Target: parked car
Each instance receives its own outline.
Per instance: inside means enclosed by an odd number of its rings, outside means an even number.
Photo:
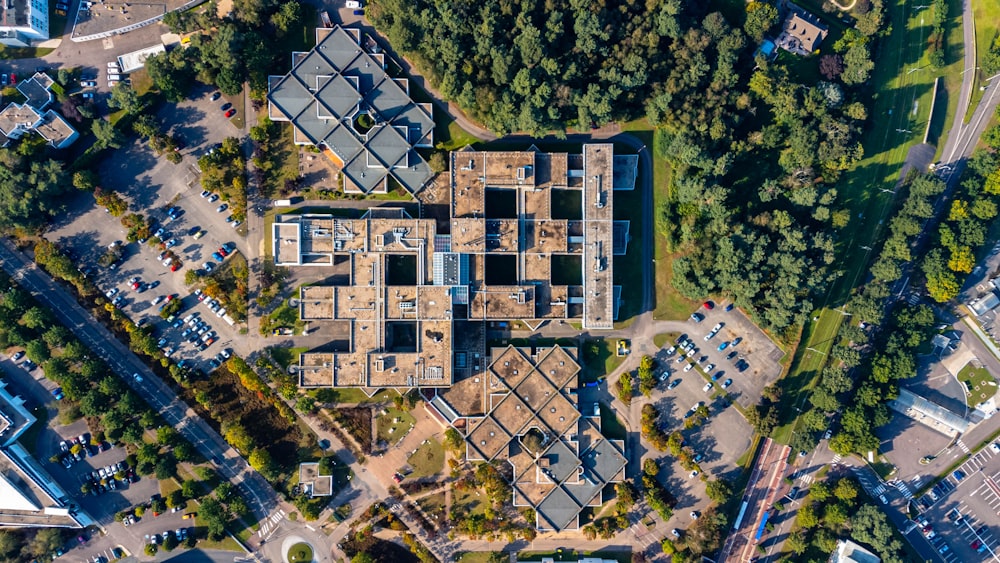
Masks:
[[[679,378],[673,381],[668,385],[667,390],[672,389],[676,387],[680,384],[682,380]]]
[[[703,320],[704,320],[704,316],[699,313],[692,313],[690,317],[694,322],[699,323]]]
[[[228,208],[228,204],[224,203],[222,204],[216,208],[216,212],[221,213],[227,210]]]
[[[722,383],[722,388],[725,389],[729,387],[732,383],[733,382],[731,378],[727,379]]]
[[[232,118],[237,113],[237,109],[230,109],[225,113],[225,117],[228,118]]]
[[[709,382],[703,387],[703,391],[705,392],[709,392],[714,386],[714,384],[710,382]]]

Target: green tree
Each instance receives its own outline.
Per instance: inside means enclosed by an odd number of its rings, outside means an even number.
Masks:
[[[728,501],[732,494],[732,489],[728,482],[722,479],[713,479],[706,484],[706,494],[715,502],[722,504]]]
[[[779,14],[776,7],[767,2],[761,1],[751,1],[746,6],[746,20],[744,24],[744,29],[748,35],[756,41],[761,41],[767,33],[778,21]]]
[[[140,98],[134,89],[126,82],[119,82],[112,89],[110,98],[108,100],[109,107],[122,110],[127,114],[132,115],[138,114],[145,108],[145,104]]]
[[[92,122],[91,130],[95,137],[95,145],[98,149],[111,148],[121,148],[123,139],[119,131],[110,123],[102,119],[97,119]]]

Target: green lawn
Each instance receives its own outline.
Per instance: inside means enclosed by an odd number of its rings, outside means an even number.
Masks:
[[[42,430],[46,428],[48,420],[48,410],[43,406],[37,406],[30,410],[37,420],[36,422],[27,428],[19,438],[19,442],[30,454],[37,455],[37,446],[38,438]]]
[[[674,288],[671,282],[673,257],[664,238],[657,233],[654,237],[654,272],[655,298],[653,317],[657,320],[685,320],[699,304],[682,296]],[[653,128],[646,119],[641,119],[622,124],[622,129],[643,141],[651,152],[653,164],[653,210],[659,209],[664,202],[668,201],[671,195],[671,171],[669,163],[664,159],[657,157],[655,134]],[[637,242],[642,237],[636,237]]]
[[[961,369],[957,376],[958,380],[966,386],[968,407],[972,408],[995,395],[997,391],[997,383],[994,377],[983,367],[974,365],[970,363]]]
[[[296,347],[288,348],[276,346],[269,349],[273,359],[286,371],[290,365],[298,362],[299,355],[308,351],[309,347]]]
[[[509,558],[507,554],[502,552],[465,552],[458,556],[457,561],[460,563],[509,563]]]
[[[452,502],[453,510],[462,507],[471,515],[484,514],[488,501],[487,497],[480,491],[476,489],[454,489]]]
[[[668,344],[673,344],[679,336],[679,333],[673,332],[665,333],[656,334],[653,339],[653,343],[657,348],[661,348]]]
[[[1000,3],[995,0],[970,0],[972,3],[975,25],[977,57],[977,66],[991,45],[993,40],[1000,31]],[[985,93],[979,89],[982,85],[982,80],[990,77],[980,70],[977,74],[971,98],[971,102],[965,117],[966,123],[970,119],[975,108]]]
[[[386,414],[378,416],[376,422],[377,429],[376,430],[378,440],[393,444],[406,435],[415,424],[415,419],[409,412],[394,408],[387,408]]]
[[[438,521],[446,519],[447,515],[445,511],[445,491],[431,494],[420,498],[417,503],[423,511],[428,517],[433,519],[433,516],[437,516]]]
[[[618,439],[623,440],[626,438],[627,430],[621,421],[617,416],[614,410],[607,405],[601,404],[600,408],[601,422],[601,433],[608,438],[613,440]]]
[[[442,472],[444,468],[445,452],[442,444],[434,438],[429,438],[425,443],[421,445],[413,455],[409,457],[408,462],[414,469],[413,473],[409,477],[416,479],[427,477],[431,477]]]

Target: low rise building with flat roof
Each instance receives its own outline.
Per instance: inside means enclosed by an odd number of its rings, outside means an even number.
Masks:
[[[410,96],[408,79],[388,76],[385,54],[367,51],[361,30],[337,26],[316,28],[316,45],[310,52],[292,52],[292,70],[285,76],[269,76],[269,115],[272,120],[290,122],[294,127],[295,144],[318,146],[342,173],[346,193],[385,193],[397,185],[414,194],[433,177],[429,165],[417,151],[418,147],[432,148],[434,126],[432,103],[415,103]]]
[[[69,497],[36,460],[16,440],[37,420],[26,407],[20,397],[13,396],[7,391],[5,382],[0,381],[0,527],[55,527],[80,528],[81,524],[68,505]]]

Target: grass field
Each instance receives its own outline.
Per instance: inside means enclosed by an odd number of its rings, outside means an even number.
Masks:
[[[376,422],[376,428],[377,438],[390,444],[394,443],[407,434],[414,425],[415,421],[414,417],[409,413],[395,408],[388,408],[385,415],[379,415]],[[395,422],[398,418],[399,422]]]
[[[601,421],[601,433],[608,438],[614,440],[616,439],[625,440],[627,433],[625,426],[617,416],[615,410],[605,405],[601,405],[600,409]]]
[[[657,320],[685,320],[699,304],[685,298],[676,291],[671,283],[673,255],[669,252],[665,238],[654,233],[654,271],[655,299],[653,317]],[[622,130],[642,140],[652,150],[653,172],[653,205],[654,211],[670,198],[671,188],[671,171],[669,163],[664,159],[656,157],[654,129],[646,119],[641,119],[622,124]]]
[[[995,0],[971,0],[975,23],[977,58],[977,67],[982,59],[983,54],[988,50],[993,40],[1000,31],[1000,3]],[[980,70],[977,74],[971,98],[971,102],[965,117],[967,123],[971,117],[975,107],[985,93],[979,89],[985,79],[990,77]]]
[[[32,414],[37,420],[25,430],[19,438],[19,443],[23,445],[27,451],[33,455],[37,455],[38,439],[42,430],[46,428],[48,420],[48,410],[43,406],[37,406],[31,409]]]
[[[436,516],[439,521],[448,518],[445,509],[445,491],[431,494],[418,499],[417,503],[426,515],[432,519]]]
[[[847,172],[837,186],[841,202],[850,209],[853,223],[847,226],[837,248],[842,274],[821,301],[814,316],[819,318],[807,324],[788,374],[780,383],[784,391],[781,403],[780,425],[775,431],[774,438],[785,443],[790,439],[798,413],[824,366],[835,336],[844,317],[834,309],[845,302],[851,291],[862,279],[873,251],[866,248],[876,248],[893,203],[894,189],[909,147],[921,142],[929,116],[933,86],[937,76],[945,75],[945,92],[949,91],[949,76],[961,67],[960,58],[952,51],[948,56],[949,67],[936,71],[930,65],[925,47],[930,29],[930,9],[915,11],[900,0],[888,4],[889,19],[907,25],[894,24],[890,35],[884,39],[874,57],[877,63],[871,82],[876,91],[869,121],[871,125],[864,135],[864,159]],[[958,103],[953,94],[948,101],[948,107],[954,108]]]
[[[426,442],[419,447],[413,455],[409,457],[408,462],[414,470],[410,477],[416,479],[433,476],[442,472],[444,468],[445,454],[442,444],[434,438],[429,438]]]
[[[984,367],[968,364],[960,370],[957,376],[958,380],[965,385],[967,393],[967,400],[969,408],[973,408],[978,404],[989,399],[997,393],[997,382]]]
[[[509,563],[509,557],[506,553],[500,552],[464,552],[456,559],[460,563]]]
[[[653,339],[654,345],[658,348],[662,348],[668,343],[674,343],[679,336],[679,333],[673,332],[665,333],[656,334]]]

